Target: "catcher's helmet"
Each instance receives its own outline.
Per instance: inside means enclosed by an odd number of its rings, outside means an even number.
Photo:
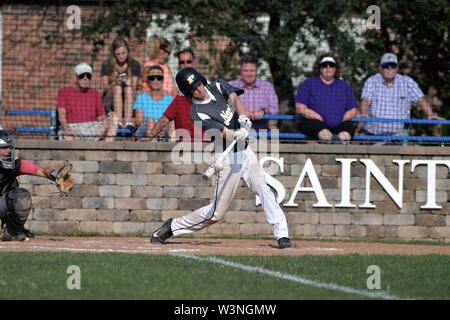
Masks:
[[[3,148],[8,147],[9,149],[9,153],[2,157],[0,157],[0,162],[1,166],[5,169],[14,169],[15,165],[16,154],[15,153],[15,142],[11,135],[5,130],[1,129],[0,130],[0,148]]]
[[[183,68],[176,76],[176,83],[178,87],[182,94],[188,97],[192,97],[192,93],[200,81],[205,85],[207,84],[207,80],[200,72],[193,68]]]

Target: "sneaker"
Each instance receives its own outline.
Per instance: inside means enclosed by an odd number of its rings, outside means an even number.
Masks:
[[[150,240],[151,243],[163,243],[169,238],[173,235],[171,228],[171,225],[172,219],[167,219],[161,227],[154,232]]]
[[[14,236],[13,236],[9,234],[6,228],[3,229],[3,234],[1,240],[2,242],[15,241],[26,242],[30,241],[30,238],[25,235],[27,234],[21,233]]]
[[[281,237],[283,238],[278,239],[278,245],[279,249],[283,249],[292,247],[292,243],[290,239],[286,237]]]
[[[27,229],[24,229],[24,233],[26,237],[31,238],[35,238],[34,232],[33,234],[30,230]]]
[[[127,132],[123,134],[123,136],[128,137],[132,137],[136,130],[133,124],[129,123],[127,123],[125,127],[125,129],[129,130]]]

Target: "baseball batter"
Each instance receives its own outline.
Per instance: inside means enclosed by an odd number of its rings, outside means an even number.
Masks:
[[[232,86],[221,79],[208,84],[204,76],[194,68],[184,68],[176,76],[176,82],[180,90],[184,95],[192,100],[191,118],[195,121],[200,121],[203,129],[207,132],[213,130],[220,133],[223,138],[223,151],[229,143],[236,139],[236,147],[222,160],[220,156],[215,158],[211,164],[216,173],[216,188],[213,200],[210,204],[194,211],[190,214],[177,218],[167,220],[160,228],[155,231],[151,238],[151,243],[163,243],[169,238],[203,229],[219,221],[223,217],[231,202],[242,178],[253,192],[259,196],[268,222],[272,226],[274,235],[278,242],[278,247],[282,249],[291,247],[292,243],[289,237],[287,222],[284,214],[277,202],[274,195],[266,183],[263,169],[259,163],[255,154],[248,145],[247,137],[251,126],[251,121],[245,114],[245,109],[238,96],[244,92],[243,90]]]

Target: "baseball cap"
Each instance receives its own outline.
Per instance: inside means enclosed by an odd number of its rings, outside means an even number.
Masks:
[[[336,62],[333,57],[327,56],[325,57],[321,60],[319,64],[325,63],[326,62],[330,62],[336,64]]]
[[[92,69],[90,65],[86,63],[79,63],[74,69],[74,73],[78,76],[84,73],[87,73],[92,74]]]
[[[395,54],[391,53],[387,53],[383,55],[380,60],[380,66],[384,66],[382,65],[389,63],[393,63],[398,64],[397,56]]]

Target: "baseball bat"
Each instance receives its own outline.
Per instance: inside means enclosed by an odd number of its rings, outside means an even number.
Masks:
[[[223,162],[224,160],[234,147],[235,143],[236,145],[237,140],[233,140],[229,146],[225,149],[223,153],[219,155],[219,156]],[[213,166],[212,165],[203,173],[202,178],[206,180],[210,178],[215,172],[215,170]]]

